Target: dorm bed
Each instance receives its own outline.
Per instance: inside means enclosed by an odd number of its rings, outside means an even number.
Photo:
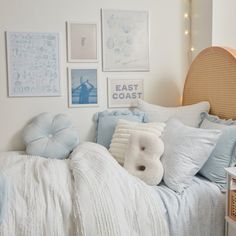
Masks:
[[[112,158],[107,149],[97,144],[91,143],[83,143],[76,148],[67,160],[47,159],[35,156],[28,156],[18,152],[9,152],[0,154],[0,169],[3,173],[7,184],[6,199],[2,212],[3,218],[0,227],[0,235],[22,235],[26,236],[35,235],[53,235],[126,236],[130,235],[161,236],[224,236],[225,195],[216,184],[198,175],[194,177],[190,187],[180,194],[167,187],[163,182],[157,186],[149,186],[137,178],[132,176]],[[236,100],[236,52],[223,48],[213,47],[205,50],[197,57],[191,66],[186,81],[183,96],[183,106],[201,101],[209,101],[211,105],[211,113],[227,119],[229,118],[236,119],[236,111],[234,107]]]

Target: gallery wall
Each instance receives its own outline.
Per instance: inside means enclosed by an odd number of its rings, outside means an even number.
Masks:
[[[130,77],[138,76],[144,78],[144,97],[146,101],[162,105],[173,106],[180,104],[182,91],[186,72],[188,65],[187,57],[188,51],[187,37],[183,34],[185,25],[183,15],[187,8],[187,1],[177,0],[176,1],[170,0],[100,0],[43,0],[37,1],[23,0],[19,1],[15,0],[0,0],[0,93],[0,151],[15,150],[23,150],[24,146],[21,139],[21,129],[30,119],[41,112],[66,113],[71,118],[79,132],[81,141],[93,140],[95,135],[95,126],[93,120],[93,116],[96,112],[107,109],[107,77],[119,76]],[[60,32],[60,60],[61,82],[61,97],[39,97],[17,98],[9,98],[7,91],[7,75],[6,54],[5,31],[51,32]],[[101,26],[100,21],[101,17],[100,12],[101,8],[106,9],[139,10],[148,10],[150,19],[150,72],[102,72],[101,51]],[[100,106],[92,108],[68,108],[67,77],[67,67],[73,64],[67,62],[66,39],[66,21],[78,21],[83,23],[97,22],[99,29],[98,31],[99,57],[98,67],[100,83]],[[73,63],[74,66],[83,66],[83,64]]]

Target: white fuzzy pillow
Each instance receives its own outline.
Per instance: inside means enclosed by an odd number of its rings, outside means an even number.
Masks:
[[[148,103],[140,99],[138,101],[138,109],[144,112],[148,115],[150,122],[165,122],[171,118],[175,118],[179,120],[184,124],[193,127],[199,127],[199,125],[202,119],[201,118],[201,113],[204,112],[209,112],[210,106],[211,105],[207,102],[201,102],[196,104],[184,106],[174,107],[165,107]]]
[[[109,150],[111,154],[119,163],[123,165],[124,164],[125,154],[127,150],[129,139],[132,132],[137,131],[143,131],[152,134],[157,135],[155,136],[160,137],[165,127],[164,123],[157,122],[153,123],[138,123],[120,119],[117,124],[115,131],[112,138],[111,144]]]
[[[177,192],[181,193],[184,189],[190,185],[193,177],[202,167],[209,157],[221,133],[219,130],[203,129],[190,127],[186,126],[176,119],[172,119],[168,121],[162,137],[165,147],[164,153],[161,159],[164,169],[164,181],[168,187],[172,189]]]

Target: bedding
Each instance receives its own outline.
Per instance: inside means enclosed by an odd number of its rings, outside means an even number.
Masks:
[[[78,132],[70,120],[68,116],[64,114],[60,114],[54,115],[50,113],[45,112],[40,114],[33,119],[23,130],[23,138],[26,148],[26,153],[30,155],[36,155],[41,156],[47,158],[52,158],[63,159],[67,158],[71,151],[78,145],[79,141]]]
[[[194,177],[190,187],[185,190],[181,195],[176,193],[163,184],[155,187],[157,198],[161,198],[162,202],[162,207],[165,211],[165,216],[169,226],[170,236],[224,236],[225,196],[215,184],[210,182],[206,179],[198,175]]]
[[[163,166],[160,160],[161,156],[164,151],[164,144],[162,140],[157,136],[153,134],[142,131],[136,131],[131,134],[125,156],[124,167],[128,172],[135,176],[139,178],[149,185],[158,185],[161,181],[163,177],[164,171]]]
[[[193,177],[202,167],[209,157],[221,133],[219,130],[212,130],[202,129],[191,127],[186,126],[178,120],[174,119],[170,119],[167,123],[166,127],[161,137],[163,140],[165,147],[164,152],[161,158],[162,163],[164,168],[164,181],[168,187],[180,193],[186,188],[190,185]]]
[[[119,119],[121,119],[138,122],[140,123],[144,123],[149,121],[147,115],[143,112],[136,109],[132,110],[118,110],[112,111],[104,110],[106,111],[96,113],[94,117],[94,120],[96,124],[96,136],[95,140],[98,144],[102,145],[108,149],[110,145],[115,128]]]
[[[202,115],[203,121],[200,127],[206,129],[210,129],[214,128],[223,131],[215,147],[207,161],[204,165],[199,172],[200,174],[208,179],[213,182],[217,183],[221,188],[223,192],[225,187],[226,181],[226,174],[224,169],[235,164],[236,160],[236,122],[232,120],[223,120],[216,116],[211,115],[204,113]]]
[[[0,227],[0,235],[9,236],[18,235],[31,236],[46,235],[44,236],[62,235],[115,236],[132,235],[169,236],[167,224],[154,189],[135,177],[132,176],[114,160],[106,149],[100,145],[92,143],[84,143],[74,150],[69,159],[64,160],[48,159],[36,156],[31,156],[14,153],[0,154],[0,170],[4,171],[10,185],[9,192],[7,196],[6,214]]]
[[[151,122],[165,122],[169,120],[170,118],[174,118],[179,120],[186,125],[193,127],[199,127],[201,120],[201,113],[204,112],[209,112],[210,106],[209,102],[201,102],[191,105],[175,107],[165,107],[148,103],[140,99],[139,98],[137,108],[148,115],[150,123]]]
[[[5,216],[6,199],[7,195],[8,188],[7,185],[7,181],[3,173],[1,173],[0,176],[0,224],[1,224]]]
[[[123,165],[124,164],[125,154],[127,150],[129,139],[132,132],[137,131],[144,131],[148,134],[153,134],[158,137],[160,136],[163,131],[165,127],[165,124],[160,122],[146,123],[141,123],[120,119],[117,123],[111,142],[110,146],[109,151],[114,158],[121,164]]]

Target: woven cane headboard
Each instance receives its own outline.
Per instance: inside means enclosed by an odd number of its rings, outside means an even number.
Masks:
[[[210,113],[218,116],[222,118],[229,119],[229,118],[236,119],[236,50],[226,48],[218,47],[211,47],[202,51],[195,59],[190,67],[185,83],[184,91],[183,96],[183,105],[187,105],[195,103],[202,101],[209,101],[211,105]]]

